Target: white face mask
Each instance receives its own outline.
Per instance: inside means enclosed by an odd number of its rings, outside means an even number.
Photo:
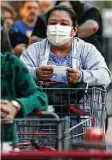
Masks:
[[[68,41],[69,43],[69,40],[73,37],[70,36],[71,32],[71,31],[73,27],[67,26],[63,26],[58,24],[56,25],[49,25],[47,28],[47,37],[51,44],[55,45],[56,46],[61,46],[67,43]]]

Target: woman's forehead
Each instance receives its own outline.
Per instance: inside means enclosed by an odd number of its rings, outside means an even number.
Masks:
[[[57,11],[53,11],[50,16],[49,19],[50,20],[63,20],[61,19],[71,21],[71,19],[69,13],[65,11],[59,10],[55,10]]]

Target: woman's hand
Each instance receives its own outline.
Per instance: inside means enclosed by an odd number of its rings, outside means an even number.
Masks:
[[[36,36],[32,36],[29,40],[29,44],[27,45],[31,45],[33,43],[41,41],[42,39]]]
[[[81,71],[80,70],[69,68],[71,69],[67,69],[67,74],[69,83],[76,84],[74,83],[80,82],[81,75]]]
[[[13,123],[13,118],[15,118],[15,117],[18,112],[17,108],[12,105],[12,103],[6,100],[1,100],[0,113],[1,118],[5,118],[10,119],[12,120],[6,120],[1,122],[4,123],[8,124]]]
[[[18,57],[20,57],[22,53],[26,48],[26,45],[22,43],[17,45],[16,45],[14,49],[13,48],[13,53]]]
[[[43,66],[38,68],[37,67],[36,72],[37,78],[39,81],[46,80],[50,80],[52,76],[53,72],[53,68],[50,66]]]

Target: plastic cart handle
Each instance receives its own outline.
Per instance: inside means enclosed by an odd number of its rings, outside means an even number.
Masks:
[[[53,117],[57,120],[60,120],[59,116],[55,113],[54,112],[42,111],[35,111],[31,114],[29,115],[32,116],[48,116],[48,115]]]

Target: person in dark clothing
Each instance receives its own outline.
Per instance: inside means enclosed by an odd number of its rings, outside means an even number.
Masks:
[[[17,31],[23,35],[27,36],[28,38],[30,37],[34,26],[35,26],[36,18],[38,16],[39,12],[39,6],[38,1],[34,1],[34,0],[32,1],[25,1],[21,3],[20,10],[21,20],[17,21],[14,23],[14,27]]]
[[[4,55],[5,52],[11,52],[12,50],[12,48],[10,40],[8,33],[7,25],[4,25],[4,18],[2,14],[1,16],[1,38],[2,36],[1,45],[1,51]]]
[[[0,42],[2,43],[1,48],[2,53],[9,51],[12,52],[19,57],[20,56],[22,52],[25,48],[28,43],[29,40],[27,36],[21,34],[21,33],[14,29],[14,22],[16,14],[14,11],[14,10],[10,5],[6,3],[7,4],[2,4],[1,7],[1,17],[2,15],[1,19],[2,23],[1,32],[2,41]]]
[[[77,16],[79,28],[78,26],[78,34],[77,36],[85,41],[90,43],[96,46],[96,47],[101,53],[103,52],[102,47],[103,40],[102,39],[102,21],[101,16],[97,8],[93,7],[93,6],[86,3],[82,3],[78,1],[57,1],[55,5],[65,5],[75,10]],[[30,40],[30,45],[32,42],[39,41],[39,37],[41,39],[46,38],[46,23],[47,13],[44,14],[37,18],[38,19],[35,26],[32,34],[32,38]]]
[[[9,51],[13,50],[12,49],[10,42],[10,40],[7,32],[6,32],[4,27],[2,27],[1,30],[1,38],[2,36],[3,40],[1,40],[1,52],[3,53]],[[4,38],[3,39],[3,37],[4,37]],[[8,45],[5,45],[6,44]]]

